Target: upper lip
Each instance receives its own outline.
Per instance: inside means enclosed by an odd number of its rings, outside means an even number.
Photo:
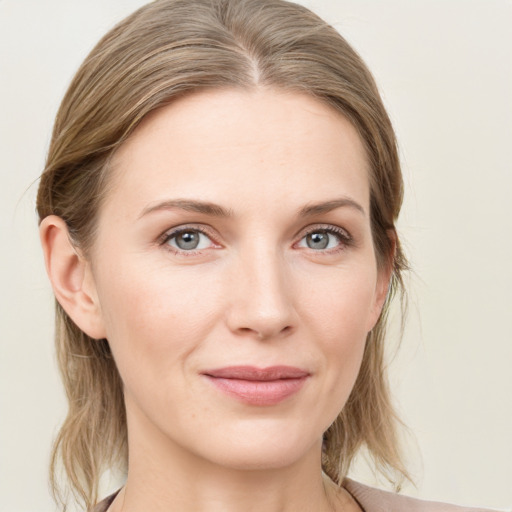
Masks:
[[[277,366],[272,366],[263,368],[259,368],[254,366],[232,366],[204,371],[203,374],[212,377],[216,378],[235,379],[253,381],[269,381],[283,379],[287,379],[302,378],[308,376],[309,372],[300,368],[290,366],[281,365]]]

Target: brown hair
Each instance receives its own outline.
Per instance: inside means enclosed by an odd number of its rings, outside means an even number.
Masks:
[[[335,481],[341,484],[357,452],[364,446],[372,456],[378,469],[392,480],[397,476],[406,474],[397,448],[396,417],[390,398],[385,372],[383,346],[387,312],[390,300],[396,291],[403,291],[401,273],[407,265],[394,227],[402,202],[402,180],[394,133],[371,74],[357,54],[334,29],[304,7],[281,0],[158,0],[139,9],[106,34],[82,64],[65,95],[56,119],[45,170],[42,175],[37,200],[39,219],[52,214],[59,216],[66,222],[73,242],[86,256],[93,242],[98,212],[108,188],[109,159],[146,115],[183,95],[207,88],[250,88],[262,86],[307,93],[328,104],[348,118],[358,131],[365,145],[370,165],[370,201],[372,230],[379,266],[393,265],[392,281],[384,309],[376,326],[368,336],[360,373],[346,406],[324,436],[323,469]],[[97,499],[99,478],[104,470],[119,462],[126,467],[127,455],[127,436],[122,384],[107,341],[91,339],[77,327],[57,302],[56,307],[56,340],[58,359],[69,403],[68,415],[56,439],[51,458],[51,482],[54,495],[62,500],[56,478],[58,463],[62,462],[75,497],[91,507]]]

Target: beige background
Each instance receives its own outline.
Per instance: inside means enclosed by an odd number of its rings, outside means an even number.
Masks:
[[[400,352],[392,366],[392,380],[403,417],[416,436],[408,451],[417,486],[406,491],[417,496],[512,509],[512,200],[512,1],[506,0],[311,0],[303,2],[334,24],[360,52],[374,72],[398,132],[406,180],[406,202],[400,226],[412,263],[410,320]],[[135,0],[0,0],[0,228],[1,232],[0,305],[2,336],[0,347],[0,510],[5,512],[54,511],[47,489],[46,468],[50,442],[65,411],[63,397],[54,363],[52,341],[52,295],[43,270],[34,212],[35,181],[42,168],[53,117],[73,72],[98,38],[116,21],[145,2]],[[374,480],[362,466],[355,473],[370,483]]]

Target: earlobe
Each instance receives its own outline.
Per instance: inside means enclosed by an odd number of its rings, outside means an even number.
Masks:
[[[372,329],[377,322],[379,318],[386,300],[388,293],[391,277],[391,271],[387,269],[380,269],[379,273],[375,297],[373,318],[373,322]]]
[[[380,316],[386,300],[393,275],[396,247],[396,234],[394,230],[388,230],[387,235],[390,240],[390,250],[385,262],[378,269],[378,273],[373,308],[371,325],[369,331],[375,326]]]
[[[101,311],[91,270],[90,265],[73,244],[70,238],[66,223],[59,217],[51,215],[42,220],[40,227],[40,236],[47,271],[56,299],[76,325],[89,336],[96,339],[106,338]]]

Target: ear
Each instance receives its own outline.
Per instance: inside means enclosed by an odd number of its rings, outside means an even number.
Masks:
[[[40,223],[40,236],[47,271],[56,299],[76,325],[91,338],[100,339],[106,337],[100,306],[90,265],[77,249],[71,241],[66,223],[61,218],[51,214]]]
[[[376,286],[373,305],[370,317],[370,325],[368,332],[375,326],[379,318],[387,296],[393,272],[396,249],[397,241],[395,229],[389,229],[386,233],[390,242],[390,247],[389,252],[385,257],[385,261],[378,263]]]

